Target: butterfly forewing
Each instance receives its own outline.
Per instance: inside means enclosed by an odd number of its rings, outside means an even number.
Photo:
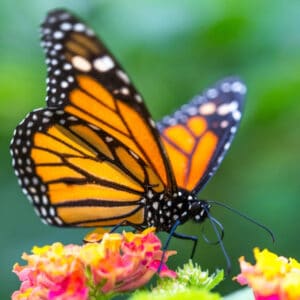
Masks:
[[[245,85],[237,78],[229,78],[219,82],[213,87],[209,89],[202,95],[196,96],[191,102],[187,104],[170,116],[165,117],[158,125],[163,143],[169,158],[179,187],[196,194],[207,182],[215,172],[220,164],[230,145],[239,124],[241,117],[246,89]]]
[[[57,10],[50,12],[42,26],[42,44],[45,50],[48,69],[47,107],[57,107],[105,131],[128,147],[148,164],[165,185],[166,190],[172,192],[176,191],[175,181],[165,154],[163,150],[155,124],[143,102],[140,94],[135,90],[128,76],[99,39],[95,36],[94,32],[77,18],[62,10]]]

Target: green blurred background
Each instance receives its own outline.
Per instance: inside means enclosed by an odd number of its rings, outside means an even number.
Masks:
[[[37,0],[17,1],[5,0],[1,3],[0,16],[0,184],[1,195],[0,216],[0,299],[8,299],[13,290],[18,289],[19,285],[17,278],[11,271],[14,262],[19,261],[23,251],[29,251],[33,245],[41,245],[58,241],[79,243],[86,230],[52,228],[42,224],[19,187],[11,165],[11,160],[8,149],[13,130],[20,120],[32,109],[44,106],[46,69],[42,50],[39,45],[39,34],[38,27],[49,9],[60,7],[69,8],[88,22],[99,34],[128,72],[143,95],[150,110],[156,120],[171,112],[204,88],[223,77],[234,74],[241,76],[248,86],[247,104],[242,125],[227,156],[220,169],[199,197],[221,201],[260,221],[274,231],[277,243],[272,244],[270,237],[256,226],[221,208],[214,207],[211,212],[225,227],[224,243],[233,263],[232,277],[238,272],[237,258],[242,255],[252,257],[253,246],[266,247],[283,255],[300,258],[299,219],[300,197],[300,90],[300,1],[256,0],[251,1],[229,0],[167,0],[163,1],[143,0],[72,1],[62,0],[43,1]],[[201,227],[189,222],[178,231],[190,234],[197,234],[200,238],[195,260],[212,271],[217,267],[226,267],[224,257],[219,247],[206,244],[201,237]],[[177,258],[173,258],[172,266],[180,265],[188,259],[192,244],[173,239],[169,248],[178,250]],[[230,277],[218,288],[224,294],[238,288]],[[204,229],[211,239],[216,239],[207,223]]]

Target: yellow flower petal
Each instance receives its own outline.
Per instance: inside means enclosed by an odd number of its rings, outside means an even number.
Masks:
[[[248,284],[252,288],[257,299],[266,299],[270,296],[280,299],[291,300],[300,300],[300,264],[297,260],[292,258],[288,259],[285,257],[277,255],[265,249],[261,251],[256,247],[254,250],[254,255],[256,259],[256,264],[252,265],[245,261],[243,257],[240,260],[241,273],[235,279],[242,285]]]
[[[150,228],[146,228],[142,233],[144,235],[146,235],[150,233],[154,233],[156,230],[156,228],[154,227],[148,227]]]
[[[263,273],[266,278],[269,279],[282,274],[286,273],[289,268],[288,264],[288,260],[284,257],[280,257],[273,253],[265,249],[261,251],[257,248],[255,248],[254,251],[254,255],[256,259],[257,263],[256,264],[256,268]]]
[[[105,249],[109,249],[110,252],[119,252],[120,247],[123,239],[122,235],[118,233],[105,233],[102,240],[102,243],[101,243]]]

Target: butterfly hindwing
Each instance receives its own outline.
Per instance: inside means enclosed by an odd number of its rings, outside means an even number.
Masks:
[[[176,179],[178,187],[185,189],[196,194],[199,192],[215,172],[229,148],[240,121],[242,113],[246,88],[244,84],[237,78],[229,78],[221,81],[201,95],[195,97],[191,102],[187,104],[170,116],[165,117],[162,121],[157,124],[160,131],[164,146],[168,154]]]
[[[156,126],[143,102],[141,95],[134,88],[128,76],[99,39],[95,36],[94,32],[78,19],[64,10],[56,10],[49,13],[45,21],[42,25],[42,44],[45,50],[48,69],[47,107],[57,107],[105,131],[128,147],[148,164],[161,179],[168,191],[172,192],[176,190],[175,182],[168,161],[161,144]]]
[[[146,191],[146,187],[151,185],[156,187],[156,192],[162,192],[164,188],[162,183],[149,167],[127,147],[102,130],[62,110],[49,108],[36,110],[29,114],[21,124],[16,128],[11,147],[14,168],[20,184],[34,206],[37,213],[46,223],[59,226],[113,226],[125,220],[129,223],[139,225],[144,223],[144,215]]]

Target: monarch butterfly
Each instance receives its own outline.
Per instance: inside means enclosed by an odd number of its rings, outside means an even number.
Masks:
[[[64,10],[54,10],[48,14],[42,26],[42,45],[46,54],[46,61],[48,68],[46,108],[37,109],[28,114],[15,130],[11,145],[11,154],[13,158],[13,165],[20,184],[42,221],[48,224],[58,226],[101,227],[105,226],[130,225],[136,228],[156,227],[158,231],[175,232],[176,227],[190,219],[201,223],[207,216],[209,205],[206,201],[197,199],[197,195],[215,172],[229,147],[239,124],[241,117],[246,87],[238,78],[228,78],[221,81],[184,105],[172,115],[155,124],[140,95],[133,86],[128,76],[93,31],[77,18]]]

